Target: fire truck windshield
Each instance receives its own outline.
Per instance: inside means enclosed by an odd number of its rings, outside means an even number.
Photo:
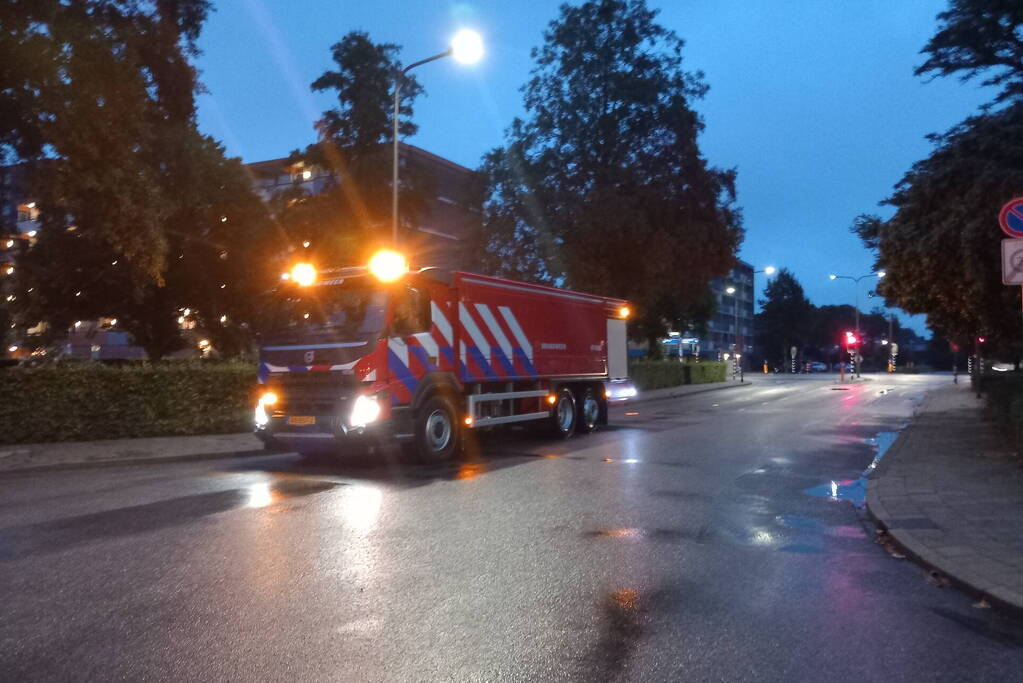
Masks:
[[[300,296],[292,296],[282,302],[276,333],[271,337],[327,337],[337,340],[354,340],[375,338],[382,332],[385,324],[388,294],[385,290],[343,285],[327,285],[302,290]]]

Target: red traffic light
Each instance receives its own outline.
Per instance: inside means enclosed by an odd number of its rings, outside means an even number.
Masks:
[[[857,344],[859,340],[853,332],[848,331],[845,333],[846,339],[846,345],[853,345]]]
[[[977,337],[977,342],[982,344],[985,343],[986,339],[986,338],[982,336],[978,336],[980,337]]]

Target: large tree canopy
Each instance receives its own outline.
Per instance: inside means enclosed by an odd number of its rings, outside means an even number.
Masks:
[[[183,344],[177,319],[181,308],[189,307],[225,353],[240,350],[242,333],[236,325],[245,321],[248,297],[260,287],[251,281],[258,269],[244,259],[265,232],[265,213],[238,161],[225,159],[222,147],[199,133],[195,123],[196,74],[189,61],[210,4],[205,0],[36,0],[8,3],[0,10],[0,157],[26,168],[26,194],[39,208],[42,228],[36,238],[23,244],[16,275],[15,307],[22,330],[42,320],[57,335],[77,319],[114,316],[155,359]]]
[[[983,85],[1002,88],[995,101],[999,102],[1023,97],[1023,4],[1018,0],[952,0],[948,10],[937,15],[940,25],[937,32],[922,50],[929,58],[915,70],[917,75],[947,76],[957,74],[965,81],[984,75]]]
[[[929,136],[935,148],[928,158],[914,164],[884,203],[896,209],[888,221],[875,216],[860,216],[851,228],[877,256],[877,265],[888,273],[877,289],[890,303],[913,313],[927,313],[929,326],[944,337],[962,342],[974,335],[986,335],[1005,348],[1023,339],[1020,317],[1020,291],[1001,284],[999,209],[1008,200],[1023,193],[1023,6],[1016,0],[951,0],[948,10],[938,15],[938,30],[922,51],[930,56],[916,74],[960,75],[963,81],[983,76],[985,85],[1002,87],[994,101],[1004,105],[996,110],[989,107],[943,134]]]
[[[1006,342],[1021,338],[1019,288],[1007,287],[1001,283],[1000,243],[1004,236],[997,226],[999,208],[1008,200],[1023,193],[1023,103],[1011,105],[995,113],[973,117],[943,135],[933,137],[936,147],[930,157],[915,164],[884,203],[895,207],[895,213],[887,222],[874,217],[860,217],[853,227],[867,246],[878,250],[878,266],[888,272],[877,288],[889,303],[912,313],[926,313],[931,327],[949,338],[962,340],[981,333]]]
[[[324,112],[317,126],[319,142],[292,154],[292,162],[316,165],[331,172],[331,180],[325,192],[314,195],[287,189],[275,204],[275,214],[282,229],[285,253],[308,241],[312,245],[305,255],[323,265],[348,265],[365,262],[368,253],[390,240],[392,183],[393,88],[402,68],[397,45],[373,42],[365,32],[352,31],[331,47],[331,56],[336,68],[325,72],[310,85],[314,91],[333,91],[338,105]],[[426,179],[417,174],[414,166],[406,166],[401,173],[401,215],[403,228],[413,222],[423,209]],[[399,136],[414,135],[416,127],[412,120],[414,100],[424,92],[413,76],[402,76],[399,112]]]
[[[592,0],[577,6],[564,5],[546,32],[544,45],[532,52],[536,65],[523,91],[527,118],[510,126],[506,148],[489,153],[483,166],[490,180],[485,218],[491,271],[501,274],[559,283],[582,290],[629,298],[639,314],[633,332],[648,338],[664,333],[665,323],[689,323],[698,308],[706,315],[707,280],[728,273],[742,236],[739,211],[733,206],[735,173],[712,168],[701,154],[696,140],[703,124],[690,105],[707,91],[701,75],[682,69],[683,40],[657,23],[643,0]]]

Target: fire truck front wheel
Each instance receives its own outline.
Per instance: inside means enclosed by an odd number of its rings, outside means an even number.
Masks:
[[[419,458],[423,463],[437,463],[450,460],[457,453],[460,439],[460,427],[453,404],[443,396],[435,395],[428,399],[419,410],[416,417],[416,445]]]
[[[568,438],[575,432],[578,419],[578,408],[573,393],[567,388],[563,387],[557,392],[555,403],[551,406],[550,424],[553,434],[561,438]]]

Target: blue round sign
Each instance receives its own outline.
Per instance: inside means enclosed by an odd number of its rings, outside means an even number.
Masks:
[[[1016,238],[1023,238],[1023,198],[1015,198],[1004,205],[999,214],[999,223],[1002,230],[1011,237]]]

